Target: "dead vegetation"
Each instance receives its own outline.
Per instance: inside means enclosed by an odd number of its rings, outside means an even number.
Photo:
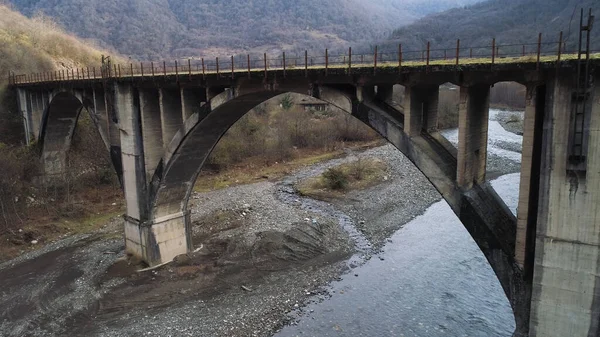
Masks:
[[[326,200],[341,197],[349,191],[363,189],[374,186],[386,180],[388,169],[386,163],[379,159],[375,158],[359,158],[358,160],[335,167],[329,169],[319,176],[310,178],[300,182],[296,185],[296,189],[301,195]]]

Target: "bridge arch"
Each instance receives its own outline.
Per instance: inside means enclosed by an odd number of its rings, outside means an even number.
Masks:
[[[68,153],[80,113],[84,106],[81,97],[77,97],[74,93],[63,91],[57,93],[52,96],[47,108],[44,112],[42,119],[40,135],[42,158],[42,162],[46,179],[50,181],[64,176],[67,166],[67,157]]]
[[[45,182],[52,184],[65,178],[68,168],[68,158],[74,136],[83,110],[87,111],[93,126],[100,138],[120,179],[121,175],[119,171],[119,156],[114,156],[105,131],[100,124],[99,113],[104,107],[104,96],[92,90],[84,90],[66,91],[62,90],[48,94],[49,99],[41,117],[40,126],[39,143]]]

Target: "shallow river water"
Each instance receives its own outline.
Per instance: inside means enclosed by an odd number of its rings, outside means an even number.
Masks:
[[[494,273],[482,253],[445,201],[440,201],[431,206],[425,213],[407,224],[390,238],[382,253],[344,275],[340,281],[332,283],[330,287],[331,297],[307,306],[295,325],[287,326],[274,336],[281,337],[304,336],[417,336],[421,337],[434,336],[501,337],[511,336],[514,329],[514,318],[508,301]],[[490,110],[489,151],[511,160],[520,162],[520,154],[497,147],[496,144],[503,142],[518,144],[522,141],[522,137],[506,132],[495,119],[500,111]],[[519,173],[498,177],[492,184],[514,213],[518,195]],[[457,131],[450,130],[444,134],[450,141],[456,141]]]

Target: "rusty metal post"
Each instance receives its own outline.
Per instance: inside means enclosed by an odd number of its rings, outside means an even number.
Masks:
[[[286,78],[286,55],[284,51],[282,56],[283,64],[283,77]]]
[[[248,78],[251,78],[251,69],[250,60],[250,56],[251,55],[247,54],[247,64]]]
[[[92,74],[94,79],[96,79],[97,75],[96,77],[96,71],[94,66],[93,69],[92,67],[93,73]]]
[[[191,81],[192,71],[191,63],[191,59],[188,58],[188,76],[190,81]]]
[[[538,39],[537,54],[537,58],[536,69],[539,70],[540,65],[541,47],[542,37],[542,33],[539,33]]]
[[[231,59],[231,78],[234,79],[234,57],[232,54]]]
[[[154,64],[155,63],[151,62],[151,72],[153,79],[155,76],[155,71]]]
[[[427,71],[429,66],[430,60],[430,43],[428,40],[427,45],[427,52],[426,67]]]
[[[121,78],[122,77],[121,74],[121,67],[119,63],[118,68],[118,75],[119,73],[118,77]]]
[[[402,62],[403,55],[402,50],[402,44],[399,44],[398,51],[398,58],[399,62],[398,64],[399,72],[401,72]]]
[[[202,70],[203,80],[205,77],[205,65],[204,58],[201,58],[201,62]]]
[[[305,52],[305,77],[308,77],[308,54],[306,49]]]
[[[561,56],[563,40],[563,33],[561,30],[559,37],[558,49],[557,62],[560,62],[561,60]]]
[[[378,46],[375,46],[374,55],[374,66],[373,73],[375,74],[377,70],[378,51]]]
[[[88,65],[87,70],[87,76],[89,80],[90,78],[90,69]]]
[[[166,61],[163,61],[163,74],[166,78],[167,73],[166,68]]]
[[[268,71],[267,62],[267,55],[268,54],[264,53],[264,78],[266,81],[267,77],[267,69]]]
[[[144,71],[143,62],[140,62],[140,68],[142,80],[143,80],[144,76]]]
[[[178,63],[176,59],[175,61],[175,70],[176,78],[176,82],[179,82],[178,71]]]
[[[134,64],[130,63],[130,71],[131,73],[130,77],[133,78],[133,65]]]
[[[352,49],[353,48],[349,47],[348,54],[348,74],[351,74],[352,64]]]
[[[220,58],[216,57],[216,69],[217,77],[220,78],[220,70],[219,59]]]
[[[329,62],[328,55],[328,49],[326,49],[325,52],[325,76],[329,75],[328,74],[328,60]]]
[[[492,43],[492,58],[491,63],[493,64],[495,63],[496,47],[496,40],[497,39],[493,38]]]
[[[460,39],[457,39],[456,50],[456,63],[457,67],[459,65],[460,51]]]

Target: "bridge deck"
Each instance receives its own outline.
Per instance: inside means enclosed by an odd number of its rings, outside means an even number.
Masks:
[[[178,83],[180,79],[195,79],[199,77],[219,80],[230,78],[261,76],[265,74],[275,74],[298,78],[299,77],[321,78],[330,75],[373,75],[377,73],[384,75],[393,75],[426,72],[447,72],[468,71],[503,72],[544,69],[557,67],[558,55],[547,55],[539,57],[539,62],[536,55],[525,55],[527,56],[488,58],[481,57],[467,58],[451,58],[424,60],[413,60],[403,61],[399,59],[392,61],[362,61],[354,62],[350,60],[338,61],[322,64],[310,65],[307,61],[300,65],[296,62],[287,63],[297,59],[287,59],[285,68],[282,61],[278,66],[269,65],[273,60],[264,63],[262,67],[248,67],[248,62],[244,63],[237,67],[235,62],[228,61],[220,64],[214,63],[200,66],[197,62],[192,66],[191,60],[188,64],[171,66],[140,63],[136,65],[130,64],[125,67],[114,65],[111,70],[102,72],[100,68],[90,67],[67,71],[63,70],[25,75],[14,75],[9,79],[12,86],[24,86],[65,82],[83,84],[91,82],[107,80],[138,80],[168,78],[174,78]],[[560,58],[560,67],[572,67],[577,63],[578,54],[562,54]],[[595,65],[600,64],[600,53],[590,54],[590,62]]]

